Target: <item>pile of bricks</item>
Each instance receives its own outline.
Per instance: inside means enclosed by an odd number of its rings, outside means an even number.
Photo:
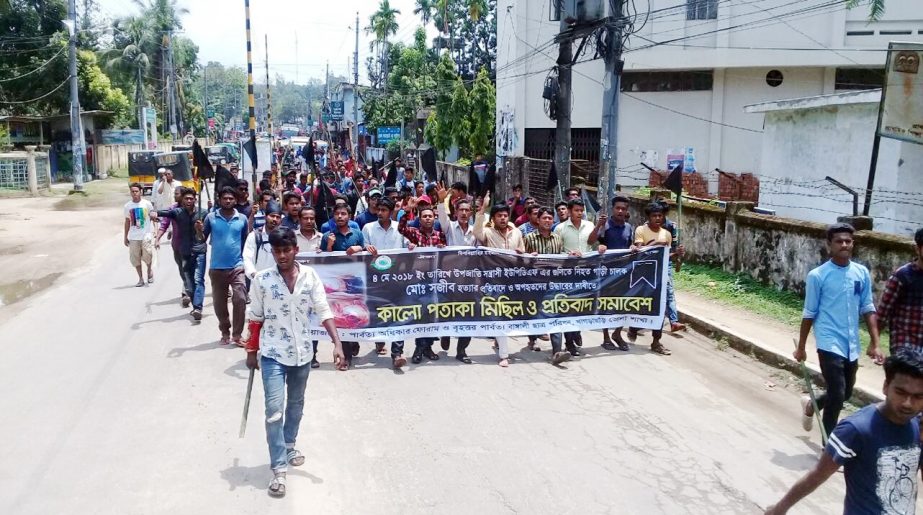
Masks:
[[[759,178],[750,173],[736,174],[725,172],[719,172],[718,196],[720,200],[731,201],[741,201],[759,203]]]
[[[683,173],[683,186],[684,194],[695,197],[704,198],[709,197],[707,180],[700,173]],[[670,172],[657,170],[650,172],[648,185],[653,188],[661,186],[668,176]]]

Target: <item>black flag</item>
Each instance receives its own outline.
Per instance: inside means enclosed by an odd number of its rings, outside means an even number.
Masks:
[[[682,181],[683,171],[683,164],[678,164],[670,173],[670,174],[662,184],[663,187],[669,190],[678,196],[681,195],[683,187]]]
[[[216,197],[220,195],[220,190],[225,186],[229,186],[236,190],[237,188],[237,178],[229,170],[219,165],[216,172],[214,183],[214,189],[216,193]]]
[[[554,162],[552,162],[550,168],[547,180],[546,186],[548,190],[553,190],[558,186],[559,181]]]
[[[258,167],[258,161],[255,143],[255,139],[251,138],[243,145],[244,149],[250,157],[253,170],[256,171]]]
[[[196,139],[193,144],[193,164],[197,169],[198,177],[205,178],[209,178],[214,176],[215,172],[206,154]]]
[[[312,169],[315,163],[314,146],[313,136],[309,138],[309,142],[303,147],[302,152],[302,156],[305,160],[308,166]]]
[[[422,154],[421,164],[424,171],[424,176],[427,182],[435,182],[437,178],[437,174],[436,157],[434,149],[431,147]]]
[[[390,163],[385,182],[385,187],[396,187],[398,178],[397,166],[393,159]]]

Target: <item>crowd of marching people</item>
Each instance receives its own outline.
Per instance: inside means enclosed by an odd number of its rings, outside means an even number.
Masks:
[[[298,252],[365,252],[432,247],[487,247],[531,254],[579,255],[616,249],[631,251],[658,244],[670,248],[665,322],[670,331],[681,331],[673,288],[673,273],[679,270],[686,250],[676,241],[676,226],[668,217],[670,205],[660,200],[645,206],[645,221],[629,220],[629,198],[617,196],[594,217],[588,216],[578,188],[565,188],[561,202],[545,207],[514,186],[511,197],[495,202],[485,179],[486,162],[479,158],[472,166],[472,181],[443,184],[397,159],[384,166],[363,166],[334,152],[322,157],[306,148],[297,158],[264,172],[252,199],[247,180],[216,186],[217,205],[201,208],[196,190],[174,184],[166,172],[154,186],[153,203],[143,198],[141,185],[131,184],[131,200],[125,206],[124,240],[141,287],[153,282],[152,256],[168,234],[183,287],[180,302],[194,320],[202,320],[207,269],[221,344],[246,348],[248,368],[261,370],[266,398],[266,427],[273,473],[269,494],[284,496],[286,466],[304,464],[304,456],[294,447],[304,401],[305,386],[310,369],[319,367],[318,342],[310,337],[310,314],[322,323],[333,343],[334,367],[347,371],[359,353],[359,342],[340,342],[319,274],[296,261]],[[874,441],[878,447],[898,443],[917,453],[913,471],[919,468],[919,426],[904,428],[923,408],[923,363],[918,354],[898,353],[886,363],[886,404],[877,412],[865,412],[846,428],[838,418],[854,387],[860,351],[859,320],[864,317],[872,339],[866,352],[879,365],[886,361],[879,343],[879,325],[890,327],[891,349],[923,349],[923,228],[915,234],[916,259],[893,273],[876,308],[868,269],[852,260],[854,229],[847,224],[835,224],[826,232],[830,259],[807,275],[802,330],[793,358],[805,361],[807,336],[813,330],[827,392],[814,401],[802,400],[802,422],[807,431],[820,411],[824,434],[830,437],[827,457],[770,512],[782,513],[842,465],[847,465],[847,487],[862,490],[861,483],[850,486],[849,463],[858,463],[859,445],[885,422],[904,427]],[[542,341],[550,342],[550,361],[556,365],[581,355],[582,335],[578,332],[528,336],[528,350],[541,351]],[[626,352],[639,336],[638,329],[615,327],[603,331],[603,350]],[[441,358],[433,348],[437,340],[446,353],[451,347],[450,338],[415,338],[409,361],[416,363]],[[390,357],[395,370],[406,366],[405,341],[375,342],[375,354]],[[510,350],[507,335],[499,334],[491,338],[499,367],[509,367]],[[471,337],[459,337],[454,358],[465,365],[473,362],[467,353]],[[662,330],[653,330],[650,351],[665,356],[672,352],[661,343]],[[914,379],[890,391],[898,376]]]

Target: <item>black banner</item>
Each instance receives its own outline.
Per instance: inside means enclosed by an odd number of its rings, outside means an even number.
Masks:
[[[665,307],[668,254],[665,247],[650,247],[635,253],[617,251],[573,257],[561,255],[522,255],[503,250],[483,248],[458,248],[381,251],[377,257],[365,253],[349,256],[342,253],[300,253],[297,260],[314,268],[322,279],[342,340],[388,341],[420,337],[461,336],[531,335],[623,326],[657,329],[662,326]],[[324,332],[317,320],[314,335],[323,336]]]

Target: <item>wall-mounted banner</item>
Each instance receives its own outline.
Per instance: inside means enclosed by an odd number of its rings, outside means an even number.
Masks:
[[[498,249],[449,248],[383,251],[376,257],[366,254],[347,256],[343,253],[300,253],[297,261],[313,266],[323,281],[341,338],[348,341],[389,341],[421,337],[460,336],[533,335],[624,326],[652,329],[662,328],[665,306],[668,254],[663,247],[651,247],[636,253],[617,251],[573,257],[561,255],[522,255]],[[318,324],[312,333],[323,338],[324,330]]]

